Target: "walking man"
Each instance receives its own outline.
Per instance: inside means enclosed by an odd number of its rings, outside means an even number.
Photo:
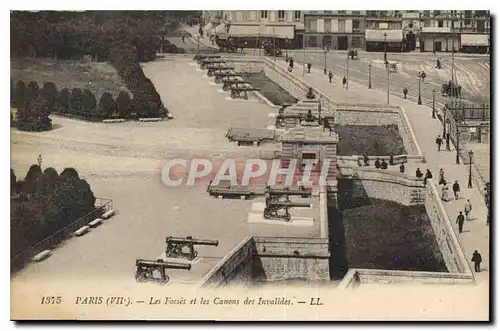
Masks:
[[[345,88],[346,84],[347,84],[347,80],[345,76],[344,76],[342,80],[343,87]]]
[[[460,235],[463,231],[463,226],[465,219],[464,214],[463,216],[462,211],[460,211],[458,216],[457,217],[456,223],[458,224],[459,231]]]
[[[479,254],[478,250],[475,250],[472,257],[471,261],[474,262],[474,266],[475,272],[480,272],[480,263],[482,262],[482,258],[480,252]]]
[[[424,179],[424,185],[426,185],[428,179],[432,179],[433,177],[433,176],[430,170],[428,169],[427,169]]]
[[[454,181],[456,182],[454,183],[452,188],[453,188],[454,195],[456,200],[458,200],[459,196],[460,189],[460,185],[459,185],[458,181]]]
[[[333,75],[332,71],[329,71],[328,78],[329,76],[329,83],[332,83]]]
[[[402,163],[399,168],[400,168],[400,172],[403,173],[405,172],[405,168],[404,163]]]
[[[41,170],[42,166],[42,157],[40,153],[37,159],[38,164]]]
[[[422,178],[423,174],[419,168],[417,168],[416,173],[416,177],[418,178]]]
[[[294,62],[293,58],[290,58],[289,61],[289,66],[288,71],[291,72],[293,71]]]
[[[471,217],[470,219],[470,215],[472,208],[472,206],[469,199],[468,198],[465,204],[465,206],[464,208],[465,214],[467,221],[470,221]]]
[[[440,136],[439,134],[436,139],[436,141],[437,147],[439,152],[442,144],[442,142],[443,142],[441,137]]]
[[[441,185],[446,183],[445,179],[444,178],[444,170],[441,168],[439,171],[439,180],[438,184]]]
[[[308,63],[307,66],[308,72],[309,74],[312,66],[311,63]]]
[[[407,99],[407,95],[408,91],[407,87],[405,86],[403,90],[404,98],[405,99]]]

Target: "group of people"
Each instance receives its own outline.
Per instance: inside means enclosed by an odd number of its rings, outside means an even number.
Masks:
[[[389,163],[388,163],[383,159],[377,158],[374,164],[376,169],[381,169],[383,170],[388,169],[388,165],[392,165],[394,164],[393,160],[393,156],[390,156],[390,160]],[[369,159],[368,154],[364,153],[363,156],[363,160],[364,166],[369,166]],[[399,168],[401,173],[404,173],[405,169],[404,163],[401,163]]]
[[[444,142],[442,137],[439,134],[436,139],[436,144],[439,152],[441,149],[441,147]],[[446,133],[446,137],[445,141],[446,145],[446,150],[448,151],[452,150],[450,148],[450,132]]]

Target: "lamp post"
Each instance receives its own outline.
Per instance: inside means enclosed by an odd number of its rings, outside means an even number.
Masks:
[[[419,81],[418,79],[419,84],[418,87],[419,85],[418,94],[418,98],[417,102],[419,106],[420,105],[422,104],[421,93],[421,84],[422,78],[423,77],[419,76]]]
[[[327,51],[325,48],[324,53],[324,73],[326,76],[327,72]]]
[[[387,33],[384,33],[384,62],[387,66],[388,61],[387,60]]]
[[[434,89],[431,91],[433,92],[432,107],[432,118],[434,119],[436,118],[435,103],[435,94],[436,90]]]
[[[347,52],[346,67],[346,90],[348,90],[349,78],[349,52]]]
[[[285,54],[286,62],[288,62],[288,54],[287,50],[288,46],[288,37],[286,37],[285,42],[285,50],[286,56]]]
[[[370,89],[372,88],[371,79],[371,72],[372,64],[370,63],[369,62],[368,67],[369,79],[368,88]]]
[[[456,124],[456,143],[457,141],[456,148],[456,164],[459,165],[460,163],[460,143],[459,145],[460,139],[460,133],[458,124]]]
[[[446,123],[445,125],[446,119],[446,108],[443,108],[443,120],[442,118],[443,126],[443,136],[442,134],[443,138],[444,138],[446,134]]]
[[[471,149],[468,153],[469,157],[469,173],[468,184],[468,188],[472,188],[472,158],[474,153]]]

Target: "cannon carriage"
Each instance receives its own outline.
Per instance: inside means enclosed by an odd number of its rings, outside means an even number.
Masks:
[[[231,98],[234,99],[239,98],[247,100],[248,98],[248,92],[255,91],[260,91],[260,89],[258,88],[253,87],[249,86],[241,86],[239,87],[230,87],[231,91]]]
[[[194,54],[193,60],[196,60],[198,64],[201,64],[201,61],[211,59],[220,59],[221,57],[220,55],[204,54],[196,54],[195,56]]]
[[[215,80],[216,83],[218,83],[226,81],[233,81],[237,80],[237,77],[240,77],[244,75],[243,73],[238,73],[234,72],[230,69],[226,69],[228,70],[222,70],[214,72]]]
[[[209,66],[214,65],[219,65],[226,64],[227,62],[226,60],[218,58],[214,58],[216,59],[204,59],[200,61],[199,61],[201,70],[202,69],[207,69]]]
[[[274,188],[267,185],[265,193],[265,207],[263,213],[264,219],[282,220],[289,222],[291,219],[291,215],[288,209],[299,207],[310,207],[310,203],[298,202],[293,202],[290,200],[290,196],[299,196],[305,198],[310,197],[312,193],[311,189],[307,189],[303,187],[295,188],[291,189],[287,188]]]
[[[135,277],[137,282],[149,282],[161,284],[169,283],[170,277],[166,273],[166,269],[176,269],[191,270],[191,264],[177,263],[167,262],[161,259],[155,260],[150,260],[136,259],[136,270]]]
[[[195,245],[201,245],[218,246],[218,241],[216,240],[199,239],[188,236],[184,238],[180,237],[174,237],[170,236],[166,238],[166,257],[175,258],[183,258],[189,261],[193,260],[198,256],[198,252],[194,248]],[[184,252],[182,248],[188,248],[188,252]]]
[[[233,81],[227,81],[223,82],[223,90],[226,91],[233,87],[237,88],[245,85],[246,84],[251,84],[251,82],[247,81],[241,81],[235,80]]]

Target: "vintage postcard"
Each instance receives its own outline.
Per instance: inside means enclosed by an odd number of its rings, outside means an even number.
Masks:
[[[490,79],[491,19],[489,10],[289,10],[12,11],[10,15],[11,231],[11,320],[163,320],[276,321],[459,320],[486,321],[490,319]]]

